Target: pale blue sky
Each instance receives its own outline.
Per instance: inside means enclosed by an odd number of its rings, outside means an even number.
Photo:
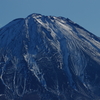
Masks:
[[[20,18],[24,18],[33,13],[39,13],[43,15],[61,16],[68,18],[77,23],[89,31],[100,37],[100,5],[100,0],[0,0],[0,27],[4,26],[5,25],[9,22],[13,20],[13,19]]]

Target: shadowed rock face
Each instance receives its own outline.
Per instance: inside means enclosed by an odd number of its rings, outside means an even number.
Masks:
[[[0,100],[99,100],[100,98],[100,43],[100,39],[77,24],[68,19],[61,17],[44,16],[39,14],[33,14],[24,19],[23,18],[14,20],[2,28],[0,30]]]

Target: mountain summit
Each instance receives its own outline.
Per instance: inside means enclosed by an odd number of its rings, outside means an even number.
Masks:
[[[100,38],[94,35],[69,19],[62,17],[44,16],[40,14],[33,14],[25,18],[16,19],[11,22],[2,28],[0,30],[0,100],[100,100]]]

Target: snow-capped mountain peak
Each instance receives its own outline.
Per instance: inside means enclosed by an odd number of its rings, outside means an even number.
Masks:
[[[49,98],[49,100],[78,100],[79,98],[85,100],[99,100],[100,96],[100,91],[99,87],[100,83],[100,73],[99,75],[100,67],[100,38],[99,38],[80,26],[69,19],[68,18],[51,16],[46,16],[39,14],[32,14],[28,16],[29,17],[14,20],[2,28],[0,30],[0,88],[1,86],[0,93],[0,99],[4,98],[8,100],[26,100],[25,98],[32,100],[46,100]]]

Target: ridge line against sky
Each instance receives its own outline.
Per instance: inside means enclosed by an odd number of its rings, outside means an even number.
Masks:
[[[100,33],[99,29],[100,23],[100,0],[58,0],[25,0],[1,0],[0,3],[0,27],[2,27],[11,21],[17,18],[25,18],[29,15],[33,13],[38,13],[43,15],[60,16],[71,19],[71,20],[75,22],[89,31],[96,35],[100,37]]]

